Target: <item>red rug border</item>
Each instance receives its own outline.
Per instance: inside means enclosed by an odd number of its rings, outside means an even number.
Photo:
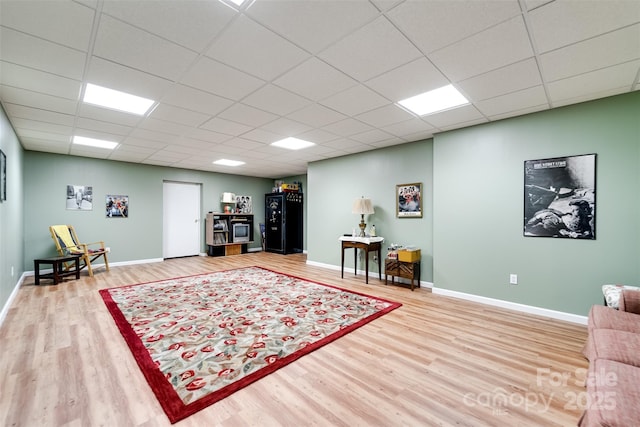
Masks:
[[[401,303],[328,284],[256,265],[209,272],[145,282],[98,290],[107,308],[140,369],[164,411],[172,424],[181,420],[229,396],[237,391],[333,341],[402,306]],[[217,391],[186,405],[182,401],[174,389],[154,363],[142,341],[133,330],[121,311],[111,297],[110,290],[180,279],[242,269],[257,268],[279,274],[373,299],[390,304],[390,306],[326,337],[271,364]]]

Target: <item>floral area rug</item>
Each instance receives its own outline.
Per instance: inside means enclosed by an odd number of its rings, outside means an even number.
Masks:
[[[295,277],[258,267],[244,268],[102,290],[100,294],[147,380],[171,422],[176,422],[222,399],[308,353],[401,306],[397,303]]]

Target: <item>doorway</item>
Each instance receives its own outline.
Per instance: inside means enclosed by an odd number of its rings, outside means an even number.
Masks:
[[[174,182],[164,181],[163,186],[163,258],[170,258],[199,255],[201,247],[201,184]]]

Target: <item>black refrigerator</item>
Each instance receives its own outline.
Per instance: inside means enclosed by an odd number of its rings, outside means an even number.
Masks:
[[[283,254],[298,253],[303,252],[303,193],[271,193],[265,195],[265,251],[272,252]]]

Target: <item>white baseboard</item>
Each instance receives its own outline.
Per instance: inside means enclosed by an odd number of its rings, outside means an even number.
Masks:
[[[587,325],[588,317],[533,306],[502,300],[475,295],[451,290],[433,287],[431,291],[435,294],[462,299],[479,303],[536,315],[546,317],[578,324]]]
[[[1,327],[7,315],[13,301],[17,295],[18,291],[24,280],[27,275],[23,273],[8,298],[6,304],[2,307],[2,311],[0,311],[0,327]]]
[[[307,260],[306,264],[323,268],[340,271],[341,267]],[[420,281],[420,288],[432,288],[434,284],[430,282]],[[399,283],[408,284],[412,281],[403,278],[395,277],[394,280]],[[345,274],[353,274],[353,268],[345,269]],[[377,277],[377,272],[369,271],[369,277]],[[358,270],[357,275],[365,276],[365,270]],[[384,272],[382,272],[383,276],[384,278]]]
[[[466,300],[513,310],[569,322],[578,324],[587,325],[588,317],[532,306],[496,299],[455,291],[434,287],[432,282],[421,282],[421,287],[431,288],[433,293],[437,294]],[[312,261],[307,261],[307,264],[328,269],[341,271],[341,267],[329,264],[320,263]],[[364,275],[364,270],[358,270],[358,275]],[[349,268],[350,275],[354,270]],[[411,283],[407,280],[406,283]]]

